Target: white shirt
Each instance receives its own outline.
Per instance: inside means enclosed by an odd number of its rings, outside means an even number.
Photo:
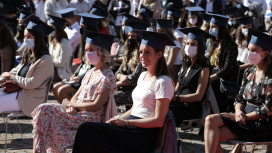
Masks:
[[[169,77],[164,75],[159,77],[154,84],[152,89],[150,89],[153,82],[154,81],[147,81],[143,80],[144,77],[147,73],[147,71],[141,73],[138,80],[137,85],[133,91],[132,94],[133,104],[133,108],[131,114],[131,115],[143,118],[153,117],[155,115],[156,101],[156,100],[166,98],[170,100],[173,96],[174,92],[174,87],[172,81]]]
[[[66,33],[68,37],[68,38],[70,41],[73,53],[73,56],[77,48],[80,43],[80,26],[78,22],[75,22],[72,26],[68,27],[67,26],[64,30]]]
[[[262,13],[263,15],[266,11],[266,0],[243,0],[242,3],[243,1],[243,5],[247,7],[251,10],[255,9],[254,8],[253,2],[254,3],[255,2],[259,3],[262,7]]]
[[[206,13],[213,12],[213,1],[207,0],[206,7]]]
[[[36,10],[36,16],[40,18],[40,21],[41,19],[44,23],[46,20],[44,13],[44,4],[45,4],[43,0],[37,1],[39,0],[33,0],[34,5]]]
[[[246,63],[250,63],[249,62],[247,58],[248,56],[248,52],[247,43],[243,43],[243,45],[239,47],[238,46],[238,50],[237,61],[239,61],[246,64]]]
[[[72,0],[69,5],[70,7],[78,9],[76,10],[75,11],[76,14],[81,13],[86,13],[90,12],[90,8],[91,8],[89,3],[85,0],[81,1],[83,2],[78,2],[78,0]]]
[[[168,59],[168,55],[169,57],[170,51],[172,51],[174,48],[178,47],[179,49],[179,51],[177,55],[176,59],[174,63],[174,65],[178,65],[182,64],[182,53],[180,43],[176,40],[174,41],[175,45],[176,46],[172,46],[166,47],[166,49],[164,53],[164,56],[167,61]]]
[[[173,30],[174,37],[177,39],[180,38],[184,38],[184,34],[177,28]]]
[[[271,13],[272,4],[272,0],[266,0],[266,7],[267,5],[266,13],[265,14]],[[270,16],[265,15],[265,19],[266,18],[270,18]]]

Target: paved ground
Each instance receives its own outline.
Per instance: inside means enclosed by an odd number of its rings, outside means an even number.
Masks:
[[[32,120],[30,119],[21,119],[19,120],[23,133],[23,135],[24,139],[20,139],[20,134],[16,120],[9,120],[8,133],[7,152],[10,153],[31,153],[32,151]],[[198,132],[198,128],[192,128],[194,129],[184,130],[179,130],[180,137],[182,138],[182,143],[181,147],[183,153],[204,153],[204,145],[203,138],[197,134]],[[4,151],[5,126],[4,126],[2,117],[0,117],[0,153],[3,153]],[[265,153],[266,151],[267,146],[258,146],[254,148],[255,153]],[[224,153],[226,153],[230,151],[234,145],[230,144],[222,144],[222,148],[224,149]],[[54,97],[53,99],[52,94],[50,94],[49,98],[49,102],[55,102]],[[247,152],[251,151],[251,146],[247,146]],[[71,149],[68,149],[68,152],[71,152]]]

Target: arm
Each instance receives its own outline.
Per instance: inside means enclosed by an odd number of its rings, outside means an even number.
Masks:
[[[167,61],[167,65],[168,69],[172,68],[172,67],[174,64],[176,60],[178,53],[180,49],[179,47],[176,47],[172,49],[173,50],[169,52],[168,60]]]
[[[72,53],[72,49],[69,41],[65,41],[64,43],[60,43],[60,48],[59,53],[60,51],[59,57],[54,59],[53,62],[55,67],[65,67],[66,65],[67,63],[68,65],[67,61],[69,62],[71,59]]]
[[[162,127],[163,127],[164,122],[168,111],[170,100],[166,98],[162,98],[164,99],[157,99],[156,101],[155,116],[153,117],[143,119],[133,120],[129,120],[129,126],[145,128]]]
[[[205,93],[207,86],[209,78],[210,73],[208,68],[204,68],[200,73],[198,81],[198,86],[196,92],[191,94],[183,95],[179,95],[180,101],[183,102],[196,102],[201,101]]]
[[[143,70],[141,63],[140,61],[137,66],[133,72],[133,73],[128,76],[130,77],[128,77],[130,82],[132,83],[130,84],[136,84],[137,82],[139,77]]]
[[[240,65],[240,70],[244,70],[252,66],[253,65],[251,65],[248,63]]]
[[[110,88],[106,88],[101,94],[98,94],[94,102],[88,103],[78,103],[72,102],[69,104],[65,106],[72,107],[73,107],[81,111],[98,111],[106,102],[108,98],[110,92]],[[74,100],[73,101],[75,100],[73,96],[73,99],[70,101]]]
[[[13,81],[17,83],[21,88],[26,89],[33,89],[39,87],[44,81],[53,76],[53,65],[51,57],[49,59],[49,56],[45,56],[48,58],[44,58],[42,57],[35,67],[31,67],[34,68],[33,72],[31,77],[27,78],[25,78],[18,76],[14,76],[12,77]]]
[[[51,9],[50,2],[47,0],[46,2],[45,0],[44,9],[44,14],[47,20],[49,20],[49,18],[48,14],[51,14]]]

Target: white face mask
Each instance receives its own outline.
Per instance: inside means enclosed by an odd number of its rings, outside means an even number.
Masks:
[[[196,46],[192,46],[186,45],[184,50],[186,55],[190,57],[195,57],[197,54],[197,47]]]
[[[195,25],[197,22],[197,18],[190,18],[189,21],[192,25]]]
[[[265,57],[262,58],[261,56],[262,52],[261,54],[254,52],[248,52],[248,57],[247,57],[249,62],[251,65],[256,64],[257,64]]]
[[[248,35],[248,29],[246,28],[247,29],[242,29],[242,34],[247,37]]]
[[[34,39],[24,39],[24,46],[28,49],[32,49],[35,45]]]

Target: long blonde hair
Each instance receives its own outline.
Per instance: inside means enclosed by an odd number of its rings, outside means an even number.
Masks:
[[[124,71],[128,70],[128,63],[130,66],[132,71],[134,71],[140,61],[139,59],[139,55],[138,46],[133,49],[133,50],[128,48],[128,43],[126,40],[125,44],[126,48],[123,61],[122,63],[123,65],[123,69]]]

